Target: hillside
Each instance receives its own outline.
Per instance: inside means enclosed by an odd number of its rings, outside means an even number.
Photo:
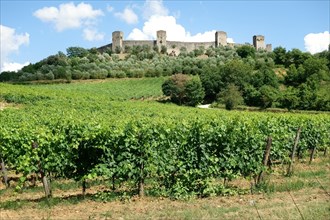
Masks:
[[[201,47],[190,52],[182,50],[179,56],[174,56],[154,50],[147,45],[125,48],[125,54],[116,54],[110,49],[101,52],[95,48],[87,49],[76,47],[67,48],[67,54],[60,52],[36,63],[25,67],[20,72],[4,72],[0,74],[0,81],[18,82],[41,81],[55,82],[62,80],[69,82],[76,80],[118,78],[166,77],[179,73],[196,76],[200,78],[205,94],[204,102],[209,103],[218,101],[219,95],[225,92],[229,86],[236,86],[243,99],[243,104],[263,108],[281,108],[307,110],[315,110],[330,111],[330,95],[321,89],[330,82],[330,52],[326,51],[313,55],[295,49],[288,51],[281,47],[275,48],[271,53],[264,50],[255,50],[252,46],[246,45],[233,47],[229,46],[211,47],[206,49]]]

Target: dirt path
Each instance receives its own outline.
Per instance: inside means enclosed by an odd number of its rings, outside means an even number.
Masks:
[[[210,105],[212,104],[206,104],[204,105],[200,105],[196,107],[200,108],[204,108],[205,109],[210,108]]]

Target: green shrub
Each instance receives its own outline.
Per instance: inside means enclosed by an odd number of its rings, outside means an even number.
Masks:
[[[162,88],[164,95],[169,96],[170,96],[172,102],[181,105],[195,106],[203,101],[205,94],[202,84],[199,78],[200,77],[191,77],[187,75],[181,74],[178,74],[174,75],[163,83]]]
[[[227,88],[223,91],[219,93],[218,97],[218,101],[225,104],[225,106],[227,110],[231,110],[237,106],[238,105],[243,103],[243,99],[242,95],[239,90],[238,87],[233,84],[229,84]]]

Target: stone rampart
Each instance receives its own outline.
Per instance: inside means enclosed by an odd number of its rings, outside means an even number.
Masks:
[[[139,46],[147,45],[151,47],[151,49],[154,47],[155,43],[155,41],[151,40],[124,40],[123,43],[123,48],[124,50],[126,46],[131,47],[141,45]]]
[[[168,54],[173,53],[177,55],[180,53],[180,49],[184,47],[188,53],[196,49],[200,49],[202,46],[205,50],[210,47],[231,46],[230,47],[242,45],[243,44],[231,43],[227,43],[227,33],[223,31],[219,31],[215,32],[215,41],[209,42],[191,42],[171,41],[167,41],[166,31],[162,30],[157,31],[157,39],[153,40],[123,40],[124,36],[123,32],[119,31],[113,32],[112,37],[112,43],[99,48],[99,49],[104,51],[107,48],[111,48],[115,52],[121,51],[122,53],[126,47],[140,46],[147,45],[152,48],[156,45],[160,51],[162,46],[166,46]],[[257,50],[261,49],[263,50],[272,51],[272,44],[265,44],[265,39],[263,35],[253,35],[253,45]]]

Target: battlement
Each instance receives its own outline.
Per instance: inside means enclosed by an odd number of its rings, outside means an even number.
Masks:
[[[114,31],[112,34],[112,43],[108,45],[101,47],[100,49],[108,47],[111,47],[112,51],[116,53],[122,53],[125,47],[130,47],[140,45],[140,46],[147,45],[151,47],[157,46],[159,51],[163,47],[167,47],[167,52],[178,55],[180,53],[180,49],[184,47],[188,53],[196,49],[214,47],[228,46],[233,47],[243,45],[241,44],[235,44],[227,42],[227,33],[223,31],[215,31],[215,41],[209,42],[190,42],[172,41],[168,41],[166,31],[162,30],[158,30],[156,34],[157,37],[156,40],[143,40],[139,41],[135,40],[124,40],[124,33],[121,31]],[[263,50],[272,51],[272,44],[265,44],[265,37],[262,35],[253,35],[253,45],[256,50]]]

